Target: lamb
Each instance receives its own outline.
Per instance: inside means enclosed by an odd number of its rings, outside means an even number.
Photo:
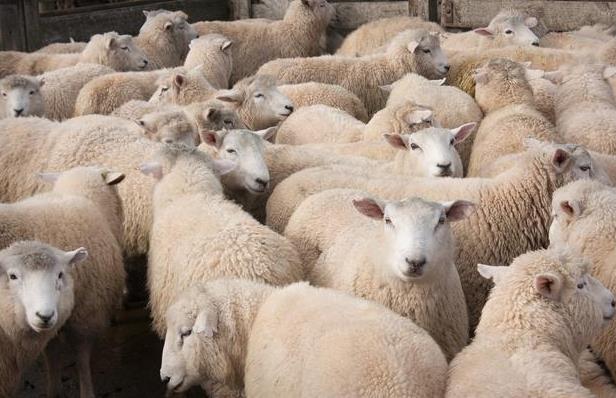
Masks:
[[[401,33],[395,37],[384,54],[355,58],[327,56],[308,58],[299,58],[281,59],[269,62],[259,69],[258,74],[269,74],[274,76],[284,83],[300,83],[313,81],[340,85],[357,95],[363,101],[370,117],[385,106],[385,95],[379,87],[392,83],[411,71],[432,79],[442,78],[447,72],[449,68],[446,57],[440,47],[438,37],[423,30],[410,30]]]
[[[130,35],[120,35],[115,32],[93,35],[83,52],[76,54],[57,54],[35,53],[0,52],[0,78],[13,74],[37,75],[48,71],[67,67],[82,63],[98,63],[118,71],[144,70],[148,65],[148,60],[140,49],[136,45]]]
[[[221,34],[237,44],[232,47],[233,55],[233,72],[231,76],[231,84],[256,73],[260,66],[271,60],[288,57],[307,57],[321,55],[320,40],[335,12],[334,8],[325,0],[295,0],[290,3],[283,21],[235,21],[231,22],[219,21],[198,22],[192,25],[200,35],[215,33]]]
[[[603,324],[614,316],[614,295],[588,273],[588,264],[569,252],[551,249],[528,253],[516,258],[510,266],[493,267],[479,264],[478,270],[481,275],[494,281],[495,285],[485,306],[473,342],[454,359],[450,366],[446,397],[542,396],[557,397],[596,397],[581,385],[577,364],[581,354],[587,345],[599,332]]]
[[[570,68],[566,68],[564,72],[566,76],[558,86],[555,102],[555,109],[557,120],[557,126],[565,141],[582,145],[591,150],[608,154],[616,154],[616,102],[611,88],[606,79],[616,74],[616,68],[607,68],[602,65],[580,65]]]
[[[486,115],[479,128],[474,142],[467,172],[467,176],[478,176],[482,168],[490,168],[490,164],[501,156],[524,151],[524,140],[529,137],[544,141],[559,142],[561,138],[552,124],[535,108],[533,92],[526,78],[526,71],[522,65],[506,59],[494,59],[481,68],[477,70],[476,79],[475,98]]]
[[[148,257],[148,281],[153,328],[160,337],[165,336],[165,314],[178,294],[196,284],[220,277],[238,277],[260,281],[275,285],[284,285],[303,279],[303,270],[295,248],[285,239],[259,223],[235,204],[225,199],[222,186],[212,169],[222,175],[235,165],[227,160],[212,161],[205,153],[185,147],[166,147],[158,153],[155,160],[141,165],[141,172],[153,176],[157,181],[153,199],[153,220],[150,249]],[[183,272],[175,272],[178,266]],[[198,182],[194,176],[199,176]]]
[[[614,242],[610,239],[611,234],[616,228],[616,221],[612,209],[616,201],[616,194],[612,189],[596,181],[577,181],[556,191],[553,197],[552,206],[553,221],[550,228],[550,247],[569,247],[592,262],[591,273],[595,277],[608,288],[613,291],[616,286],[615,277],[613,270],[613,262],[616,254]],[[616,353],[614,349],[616,342],[614,338],[615,326],[612,322],[593,342],[592,346],[593,350],[605,364],[612,373],[616,371]]]
[[[71,272],[74,280],[74,309],[63,327],[68,343],[76,348],[81,397],[94,397],[90,368],[90,356],[94,341],[108,326],[115,311],[121,302],[125,276],[120,245],[122,237],[122,205],[115,186],[125,178],[123,174],[94,167],[72,169],[60,174],[41,174],[44,181],[55,181],[51,192],[43,193],[15,203],[0,205],[0,223],[3,227],[0,237],[0,248],[5,248],[20,240],[36,240],[43,241],[60,248],[70,248],[78,246],[77,241],[87,247],[90,257],[87,263]],[[46,356],[50,371],[48,396],[57,396],[61,389],[59,362],[59,341],[50,341]]]
[[[590,170],[582,172],[578,168],[582,162],[591,162],[588,154],[563,145],[534,142],[525,154],[526,158],[512,169],[492,179],[444,179],[408,178],[380,176],[376,178],[369,172],[334,166],[303,170],[289,177],[275,188],[267,203],[267,224],[276,231],[282,231],[298,248],[305,262],[307,258],[316,258],[320,252],[318,242],[312,242],[307,229],[311,227],[305,222],[297,220],[293,212],[306,197],[321,191],[336,188],[350,188],[362,190],[385,199],[400,199],[416,196],[429,200],[467,200],[479,204],[476,211],[469,219],[452,225],[458,243],[459,251],[456,262],[468,307],[471,331],[477,323],[481,309],[487,295],[488,284],[478,276],[474,268],[477,262],[503,264],[508,262],[521,253],[547,246],[548,240],[549,204],[553,190],[573,180],[590,177]],[[467,236],[480,237],[468,240]]]
[[[11,75],[0,80],[0,119],[10,117],[44,116],[45,111],[45,104],[41,92],[41,88],[46,82],[38,77],[34,77],[19,75]]]
[[[190,51],[189,51],[183,66],[188,69],[192,69],[197,67],[201,67],[205,78],[212,86],[218,89],[228,89],[231,75],[233,62],[231,51],[232,41],[222,35],[216,34],[210,34],[191,41],[189,45]]]
[[[87,258],[88,252],[83,248],[67,252],[40,242],[25,241],[15,243],[0,252],[0,269],[3,273],[0,283],[0,309],[0,344],[2,352],[0,359],[0,395],[6,397],[15,396],[23,373],[37,358],[44,350],[47,344],[64,324],[71,314],[74,304],[74,287],[72,275],[76,266]]]
[[[270,396],[411,396],[420,398],[442,396],[445,388],[447,364],[443,355],[431,337],[411,321],[397,315],[380,305],[330,290],[314,288],[304,283],[278,288],[242,280],[218,280],[198,287],[182,295],[167,312],[167,330],[160,376],[170,392],[182,392],[199,383],[211,397]]]
[[[355,57],[359,57],[376,53],[383,52],[391,40],[397,35],[405,30],[416,29],[423,29],[429,32],[440,33],[445,33],[444,29],[436,23],[425,21],[418,17],[400,16],[385,18],[379,19],[363,24],[347,36],[338,50],[335,55]]]
[[[449,223],[467,218],[472,212],[473,204],[465,201],[441,203],[428,202],[418,198],[411,198],[400,201],[385,201],[367,196],[360,191],[348,190],[330,190],[310,197],[297,209],[297,214],[311,214],[314,209],[321,207],[324,222],[315,225],[312,220],[310,234],[323,239],[322,253],[310,271],[308,278],[313,285],[341,290],[362,298],[378,302],[395,312],[412,320],[430,334],[440,346],[449,362],[468,342],[468,318],[461,283],[454,264],[455,246]],[[336,233],[329,235],[333,223],[337,224]]]
[[[357,96],[341,86],[332,84],[328,84],[313,82],[299,84],[283,85],[277,87],[281,92],[291,99],[296,109],[302,107],[320,104],[343,110],[355,118],[365,123],[369,122],[369,118],[365,106]]]

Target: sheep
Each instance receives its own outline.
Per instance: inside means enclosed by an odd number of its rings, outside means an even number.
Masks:
[[[44,116],[45,111],[45,106],[41,91],[41,87],[46,83],[43,79],[36,77],[17,75],[11,75],[0,80],[0,119],[10,117]]]
[[[226,279],[201,285],[179,297],[167,313],[167,330],[160,375],[169,392],[182,392],[199,383],[211,397],[269,396],[411,396],[420,398],[442,396],[445,390],[447,365],[444,356],[432,338],[413,322],[397,315],[380,305],[327,289],[318,289],[301,282],[280,289],[248,281]]]
[[[258,74],[269,74],[274,76],[284,83],[300,83],[313,81],[340,85],[357,95],[363,102],[370,116],[385,106],[385,95],[379,87],[393,82],[410,72],[415,72],[429,78],[436,79],[442,78],[449,68],[447,58],[440,47],[438,37],[423,30],[410,30],[401,33],[394,38],[385,53],[377,55],[358,58],[327,56],[308,58],[299,58],[281,59],[269,62],[259,69]]]
[[[584,26],[574,31],[566,32],[551,32],[542,37],[539,42],[542,47],[556,48],[570,50],[587,50],[590,46],[595,47],[599,47],[606,41],[613,39],[613,27],[609,27],[599,24],[589,26]]]
[[[84,248],[66,252],[44,243],[33,241],[22,241],[13,244],[0,252],[0,270],[3,274],[0,280],[0,309],[0,344],[2,352],[0,359],[0,395],[6,397],[15,396],[23,373],[43,351],[49,341],[54,338],[71,314],[74,304],[74,287],[72,275],[76,266],[87,258],[88,254]]]
[[[328,84],[313,82],[299,84],[283,85],[277,87],[281,92],[291,99],[296,109],[302,107],[320,104],[343,110],[355,118],[365,123],[369,122],[369,118],[365,106],[357,96],[341,86],[332,84]]]
[[[545,76],[544,72],[539,70],[531,70],[527,69],[526,73],[526,77],[532,89],[536,109],[544,115],[552,124],[556,124],[556,119],[554,106],[557,87],[553,82],[543,77]]]
[[[322,246],[322,253],[310,271],[308,278],[313,285],[341,290],[362,298],[378,302],[395,312],[412,320],[430,334],[440,346],[449,362],[468,342],[468,318],[461,283],[454,264],[455,247],[449,223],[467,218],[472,212],[473,204],[465,201],[456,201],[444,203],[428,202],[418,198],[409,198],[402,201],[385,201],[364,195],[361,191],[345,190],[331,190],[309,197],[296,211],[301,214],[305,209],[322,208],[322,225],[312,223],[310,234],[323,237],[331,231],[331,220],[336,219],[337,229],[331,240]]]
[[[448,35],[443,41],[443,49],[450,51],[454,51],[467,50],[474,47],[481,49],[500,47],[504,47],[515,44],[520,45],[526,45],[539,46],[539,39],[531,29],[538,25],[538,19],[534,17],[528,17],[519,11],[512,9],[505,9],[498,13],[490,22],[488,26],[475,29],[469,32],[453,34]]]
[[[199,137],[199,133],[192,121],[185,113],[180,110],[171,110],[167,111],[160,111],[147,114],[137,121],[144,129],[144,133],[147,138],[154,141],[169,144],[181,143],[190,146],[194,146],[198,145],[200,141]]]
[[[592,393],[581,385],[577,365],[580,355],[592,338],[598,334],[606,319],[611,319],[614,314],[614,295],[588,273],[588,264],[570,252],[551,249],[528,253],[516,258],[509,267],[479,265],[478,270],[481,275],[494,281],[495,285],[485,306],[473,342],[454,359],[450,366],[446,397],[542,396],[559,397],[595,397]]]
[[[577,181],[555,191],[552,202],[552,210],[553,220],[549,230],[550,240],[550,247],[568,247],[592,261],[591,273],[608,288],[612,290],[616,287],[616,282],[612,264],[616,255],[615,246],[611,238],[613,232],[616,228],[616,219],[612,210],[616,200],[616,195],[614,190],[596,181]],[[616,343],[614,339],[615,326],[612,322],[592,343],[593,349],[613,374],[616,370],[616,353],[613,348]]]
[[[72,40],[69,42],[53,43],[45,46],[37,50],[36,52],[43,53],[49,53],[53,54],[64,53],[79,53],[83,51],[88,43],[82,42],[76,42]]]
[[[431,81],[417,74],[411,73],[390,85],[380,87],[390,93],[387,102],[387,107],[402,101],[410,101],[429,108],[433,110],[435,120],[441,126],[447,128],[455,128],[463,124],[471,122],[477,123],[483,118],[483,113],[472,97],[455,87],[443,85],[444,80]],[[457,147],[465,170],[467,169],[475,133]]]
[[[81,397],[94,397],[90,368],[90,356],[94,341],[108,326],[114,313],[121,301],[125,278],[120,245],[122,238],[122,205],[115,186],[125,178],[123,174],[96,167],[78,167],[62,173],[46,173],[41,175],[42,180],[55,182],[52,191],[39,194],[18,202],[0,205],[0,223],[3,227],[0,237],[0,248],[5,248],[18,240],[40,240],[63,249],[83,245],[87,247],[90,257],[86,265],[73,270],[75,306],[62,330],[70,344],[75,347],[77,354],[77,369],[79,374]],[[60,378],[57,341],[52,341],[47,352],[48,365],[51,370],[48,396],[57,396],[61,387]]]
[[[149,101],[154,104],[164,104],[187,105],[194,102],[200,102],[209,100],[217,91],[205,78],[199,68],[185,72],[175,72],[168,74],[162,74],[158,79],[156,83],[157,86]]]
[[[224,175],[235,163],[228,160],[211,160],[205,153],[185,147],[178,146],[162,149],[153,160],[140,166],[142,173],[153,176],[157,181],[153,197],[153,220],[150,250],[148,256],[148,286],[150,293],[150,305],[154,331],[160,336],[165,336],[165,314],[176,295],[195,284],[220,277],[242,277],[276,285],[283,285],[301,280],[304,274],[297,253],[288,241],[259,223],[233,203],[225,199],[222,186],[212,170]],[[172,271],[181,266],[181,272]]]
[[[384,108],[375,114],[369,123],[365,124],[343,111],[323,105],[317,105],[301,108],[289,116],[279,127],[276,137],[276,143],[283,144],[292,144],[296,145],[314,143],[349,143],[363,141],[381,141],[383,132],[400,134],[411,133],[420,129],[429,127],[433,125],[433,114],[432,110],[408,101]]]
[[[418,17],[400,16],[394,17],[382,18],[363,24],[346,36],[340,48],[336,51],[336,55],[355,57],[359,57],[384,51],[389,42],[398,34],[406,30],[413,29],[423,29],[429,32],[440,33],[445,33],[444,29],[436,23],[425,21]]]
[[[218,89],[228,89],[231,75],[233,62],[231,51],[233,42],[224,36],[217,34],[210,34],[191,41],[189,45],[190,51],[189,51],[183,66],[188,69],[192,69],[197,67],[201,67],[205,78],[212,86]]]
[[[16,52],[0,52],[0,78],[13,74],[37,75],[48,71],[67,67],[80,63],[96,63],[104,65],[118,71],[142,70],[148,66],[148,60],[140,49],[136,45],[130,35],[118,35],[115,31],[103,34],[97,34],[92,37],[83,52],[75,54],[20,53]]]
[[[320,55],[321,51],[319,40],[324,33],[335,12],[334,7],[325,0],[295,0],[290,3],[283,21],[235,21],[231,22],[219,21],[198,22],[192,25],[200,35],[215,33],[221,34],[237,44],[232,47],[233,57],[233,72],[231,76],[231,84],[256,73],[260,66],[271,60],[288,57],[306,57]]]
[[[358,171],[348,167],[334,166],[303,170],[291,176],[278,185],[271,194],[266,207],[266,224],[276,231],[282,231],[296,245],[309,270],[311,265],[306,259],[318,257],[319,248],[306,231],[309,226],[304,222],[296,222],[294,211],[306,197],[324,190],[336,188],[349,188],[362,190],[385,199],[401,199],[411,196],[417,196],[429,200],[467,200],[478,204],[477,211],[468,219],[453,225],[454,234],[458,239],[459,252],[456,262],[468,307],[471,330],[477,323],[481,309],[487,293],[487,283],[476,275],[474,265],[478,262],[503,264],[510,261],[516,256],[527,251],[546,246],[548,240],[549,204],[552,192],[557,188],[571,181],[582,178],[590,178],[590,170],[581,171],[578,167],[584,161],[591,162],[588,154],[566,146],[531,141],[524,160],[511,170],[492,179],[438,179],[389,177],[381,176],[377,179],[368,171]]]
[[[476,72],[476,78],[475,99],[486,115],[479,128],[474,142],[467,172],[467,176],[479,176],[481,168],[490,168],[490,164],[502,156],[524,150],[524,140],[529,137],[544,141],[557,142],[561,140],[559,135],[551,122],[544,117],[535,107],[533,93],[530,85],[526,79],[526,71],[522,65],[506,59],[495,59],[490,61]]]
[[[588,149],[608,154],[616,154],[616,102],[611,88],[606,79],[616,73],[616,68],[611,67],[607,68],[602,65],[580,65],[565,69],[566,76],[558,86],[555,101],[555,109],[558,129],[565,141],[583,145]]]

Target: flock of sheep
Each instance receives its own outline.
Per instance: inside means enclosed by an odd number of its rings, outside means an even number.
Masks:
[[[335,14],[327,0],[292,0],[282,20],[252,20],[188,23],[185,12],[145,11],[146,21],[136,37],[110,32],[93,36],[88,43],[57,43],[31,53],[0,52],[0,201],[0,393],[2,397],[16,395],[22,374],[43,352],[49,366],[48,397],[60,395],[60,337],[75,351],[81,397],[94,397],[90,362],[94,340],[106,331],[126,292],[127,265],[147,255],[147,283],[153,331],[165,341],[160,376],[171,395],[199,385],[209,397],[616,397],[616,332],[614,295],[607,289],[616,289],[616,143],[616,31],[598,24],[570,32],[548,32],[536,17],[505,9],[485,27],[462,33],[447,33],[437,24],[406,16],[373,21],[350,33],[334,55],[322,55],[328,43],[327,28]]]

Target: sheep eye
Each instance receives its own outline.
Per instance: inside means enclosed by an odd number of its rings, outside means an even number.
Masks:
[[[29,95],[34,95],[35,91],[33,90],[29,92]]]
[[[580,166],[579,169],[584,172],[586,172],[590,170],[590,166]]]
[[[58,279],[62,279],[64,275],[63,272],[60,272],[58,276]]]
[[[129,47],[125,46],[120,48],[125,51],[130,51]]]
[[[259,93],[255,95],[255,98],[263,98],[264,96],[263,94]]]
[[[442,225],[445,224],[446,219],[445,216],[442,216],[439,218],[438,225]]]
[[[391,219],[388,217],[387,216],[384,220],[387,225],[391,225],[392,223]]]
[[[423,53],[430,54],[431,52],[431,50],[429,49],[423,49],[423,51],[422,49]]]
[[[2,92],[2,96],[5,97],[8,95],[4,92]]]
[[[230,120],[224,120],[223,123],[227,125],[231,125],[234,123]]]
[[[237,152],[235,151],[237,150],[233,149],[230,148],[226,150],[227,153],[234,154]]]
[[[513,31],[509,29],[508,28],[505,32],[505,34],[509,34],[507,35],[512,34],[513,34]]]
[[[168,87],[164,86],[165,87],[161,87],[161,93],[166,92],[168,89]]]
[[[191,335],[192,333],[192,329],[191,329],[184,331],[180,333],[180,336],[182,339]]]
[[[19,278],[14,274],[9,274],[9,279],[12,280],[16,280]]]
[[[415,150],[419,149],[419,146],[417,144],[411,143],[410,146],[411,150]]]
[[[585,283],[579,283],[578,285],[577,283],[577,288],[579,289],[583,289],[585,285]]]
[[[452,145],[453,146],[455,142],[455,140],[453,137],[450,141],[450,145]]]

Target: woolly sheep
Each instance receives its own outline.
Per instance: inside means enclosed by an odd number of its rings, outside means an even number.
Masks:
[[[309,197],[297,210],[298,216],[307,215],[305,221],[311,224],[309,234],[323,238],[322,253],[307,277],[313,285],[345,291],[359,297],[375,301],[412,320],[430,334],[440,346],[449,361],[468,343],[468,318],[461,283],[454,264],[455,246],[448,223],[464,219],[472,213],[473,206],[470,202],[458,201],[443,203],[428,202],[418,198],[411,198],[400,201],[385,201],[367,196],[360,191],[344,190],[331,190]],[[323,223],[315,225],[312,211],[320,207]],[[337,224],[335,236],[329,236],[333,222]]]
[[[0,359],[0,395],[7,397],[14,396],[21,381],[22,374],[37,358],[43,351],[47,344],[62,327],[71,314],[74,304],[74,288],[72,274],[76,265],[87,258],[87,251],[83,248],[67,252],[43,243],[32,241],[22,241],[13,244],[0,252],[0,270],[3,274],[0,280],[0,309],[0,345],[2,352]]]
[[[18,75],[11,75],[0,80],[0,118],[13,117],[43,116],[45,112],[45,106],[41,91],[41,87],[46,83],[42,78]]]
[[[477,70],[476,77],[475,99],[486,115],[480,125],[474,142],[467,172],[467,176],[478,176],[482,168],[489,168],[491,163],[500,157],[506,155],[524,150],[524,140],[530,137],[543,141],[559,142],[561,139],[553,125],[535,108],[533,92],[525,76],[526,72],[524,66],[505,59],[494,59],[481,68]]]
[[[540,46],[544,47],[557,48],[571,50],[587,50],[589,46],[600,47],[606,41],[613,39],[613,27],[608,27],[597,23],[596,25],[584,26],[574,31],[566,32],[551,32],[540,38]]]
[[[364,104],[370,116],[385,106],[385,95],[378,86],[389,85],[411,71],[430,78],[438,79],[443,77],[449,68],[447,58],[440,47],[438,37],[423,30],[410,30],[401,33],[394,38],[385,53],[372,56],[358,58],[327,56],[308,58],[298,58],[282,59],[269,62],[259,69],[258,74],[269,74],[274,76],[284,83],[302,83],[312,81],[341,85],[358,96]]]
[[[224,89],[229,88],[229,83],[232,70],[233,61],[231,51],[231,47],[234,43],[224,36],[217,34],[210,34],[198,38],[191,41],[189,45],[190,51],[189,51],[183,66],[188,69],[192,69],[197,67],[201,67],[205,78],[212,86],[218,89]]]
[[[485,306],[473,342],[454,359],[450,366],[446,397],[542,396],[559,397],[595,397],[592,393],[581,385],[577,365],[580,355],[592,338],[597,335],[606,319],[611,319],[614,314],[614,296],[598,281],[589,275],[586,262],[565,251],[542,250],[521,255],[509,267],[477,266],[481,275],[494,281],[495,285]]]
[[[222,186],[212,170],[216,169],[219,174],[225,174],[234,163],[227,160],[212,161],[206,154],[186,147],[168,147],[159,152],[154,160],[141,166],[142,172],[158,180],[154,191],[153,204],[154,213],[148,262],[148,285],[150,293],[150,305],[154,329],[161,338],[165,333],[165,315],[175,296],[195,284],[220,277],[240,277],[277,285],[285,285],[302,279],[303,272],[299,258],[293,246],[285,239],[259,223],[235,204],[225,199]],[[172,271],[179,266],[183,272]],[[196,183],[194,176],[200,176]]]
[[[87,264],[72,271],[74,282],[75,307],[63,328],[69,343],[75,347],[77,354],[77,368],[79,375],[81,396],[89,397],[94,395],[90,369],[90,358],[93,342],[108,326],[115,311],[121,302],[125,277],[120,244],[122,237],[122,205],[115,186],[125,178],[123,174],[95,167],[72,169],[60,174],[42,174],[44,181],[54,181],[52,192],[43,193],[15,203],[0,205],[0,223],[4,226],[0,235],[0,249],[20,240],[41,240],[61,248],[70,248],[83,244],[88,250],[90,257]],[[48,396],[57,396],[61,389],[60,371],[52,371]],[[51,369],[57,369],[58,355],[57,342],[51,342],[46,356]]]
[[[539,70],[526,70],[526,77],[531,87],[535,102],[536,109],[544,115],[552,124],[556,124],[556,119],[554,106],[557,87],[553,82],[545,78],[544,77],[544,72]]]
[[[295,243],[304,260],[316,257],[319,248],[303,230],[309,226],[294,222],[293,212],[306,197],[321,191],[336,188],[349,188],[362,190],[385,199],[401,199],[412,196],[417,196],[427,200],[466,200],[477,203],[477,211],[468,219],[453,225],[454,234],[457,238],[459,251],[456,263],[464,291],[469,313],[471,330],[477,323],[481,309],[487,295],[488,284],[477,275],[474,267],[477,262],[504,264],[524,252],[546,246],[548,239],[549,210],[547,205],[554,189],[578,178],[589,178],[589,171],[580,172],[577,167],[584,158],[589,161],[589,153],[582,153],[566,146],[536,142],[527,150],[525,159],[514,168],[492,179],[436,179],[375,176],[369,173],[338,166],[323,167],[303,170],[289,177],[275,188],[267,203],[267,224],[276,231],[285,231],[285,236]],[[304,255],[309,251],[313,251],[311,256]]]
[[[550,247],[568,247],[576,251],[592,262],[591,273],[608,288],[612,290],[616,288],[616,275],[613,271],[613,264],[616,254],[616,247],[611,239],[612,233],[616,228],[616,219],[612,210],[616,202],[616,191],[596,181],[577,181],[555,191],[552,202],[552,211],[553,219],[550,229]],[[616,371],[615,332],[615,326],[612,322],[592,343],[593,351],[597,353],[611,372]]]
[[[340,48],[336,51],[336,55],[355,57],[369,55],[384,51],[390,41],[398,34],[406,30],[413,29],[423,29],[429,32],[444,33],[444,29],[439,25],[433,22],[425,21],[417,17],[399,16],[388,18],[382,18],[365,23],[349,34],[344,40]]]
[[[164,104],[187,105],[196,102],[208,101],[217,91],[205,78],[199,68],[185,72],[176,72],[161,75],[156,82],[157,86],[153,94],[148,101],[155,104]]]
[[[277,87],[281,92],[291,99],[296,109],[302,107],[320,104],[343,110],[355,118],[365,123],[369,121],[368,115],[364,105],[357,96],[341,86],[333,84],[328,84],[313,82],[307,83],[283,85]]]
[[[277,289],[253,282],[237,280],[221,280],[205,284],[181,296],[167,313],[168,330],[163,351],[161,377],[167,384],[168,391],[182,392],[199,383],[211,397],[268,396],[353,396],[360,397],[393,395],[398,396],[428,397],[443,396],[446,380],[446,362],[439,348],[426,332],[414,324],[379,305],[327,289],[318,289],[303,283]]]
[[[109,32],[102,35],[98,34],[92,37],[83,52],[76,54],[57,54],[35,53],[0,52],[0,78],[13,74],[37,75],[48,71],[67,67],[80,63],[98,63],[109,67],[117,71],[127,71],[145,69],[148,64],[148,60],[134,42],[131,36],[125,35],[119,35],[115,32]]]
[[[45,46],[37,50],[36,52],[43,53],[50,53],[54,54],[61,53],[79,53],[83,51],[88,43],[82,42],[75,42],[71,40],[70,42],[53,43]]]
[[[166,144],[177,144],[181,143],[190,146],[195,146],[199,144],[199,132],[195,127],[191,120],[185,113],[180,110],[157,111],[146,115],[139,119],[138,122],[144,129],[144,134],[148,139]]]

